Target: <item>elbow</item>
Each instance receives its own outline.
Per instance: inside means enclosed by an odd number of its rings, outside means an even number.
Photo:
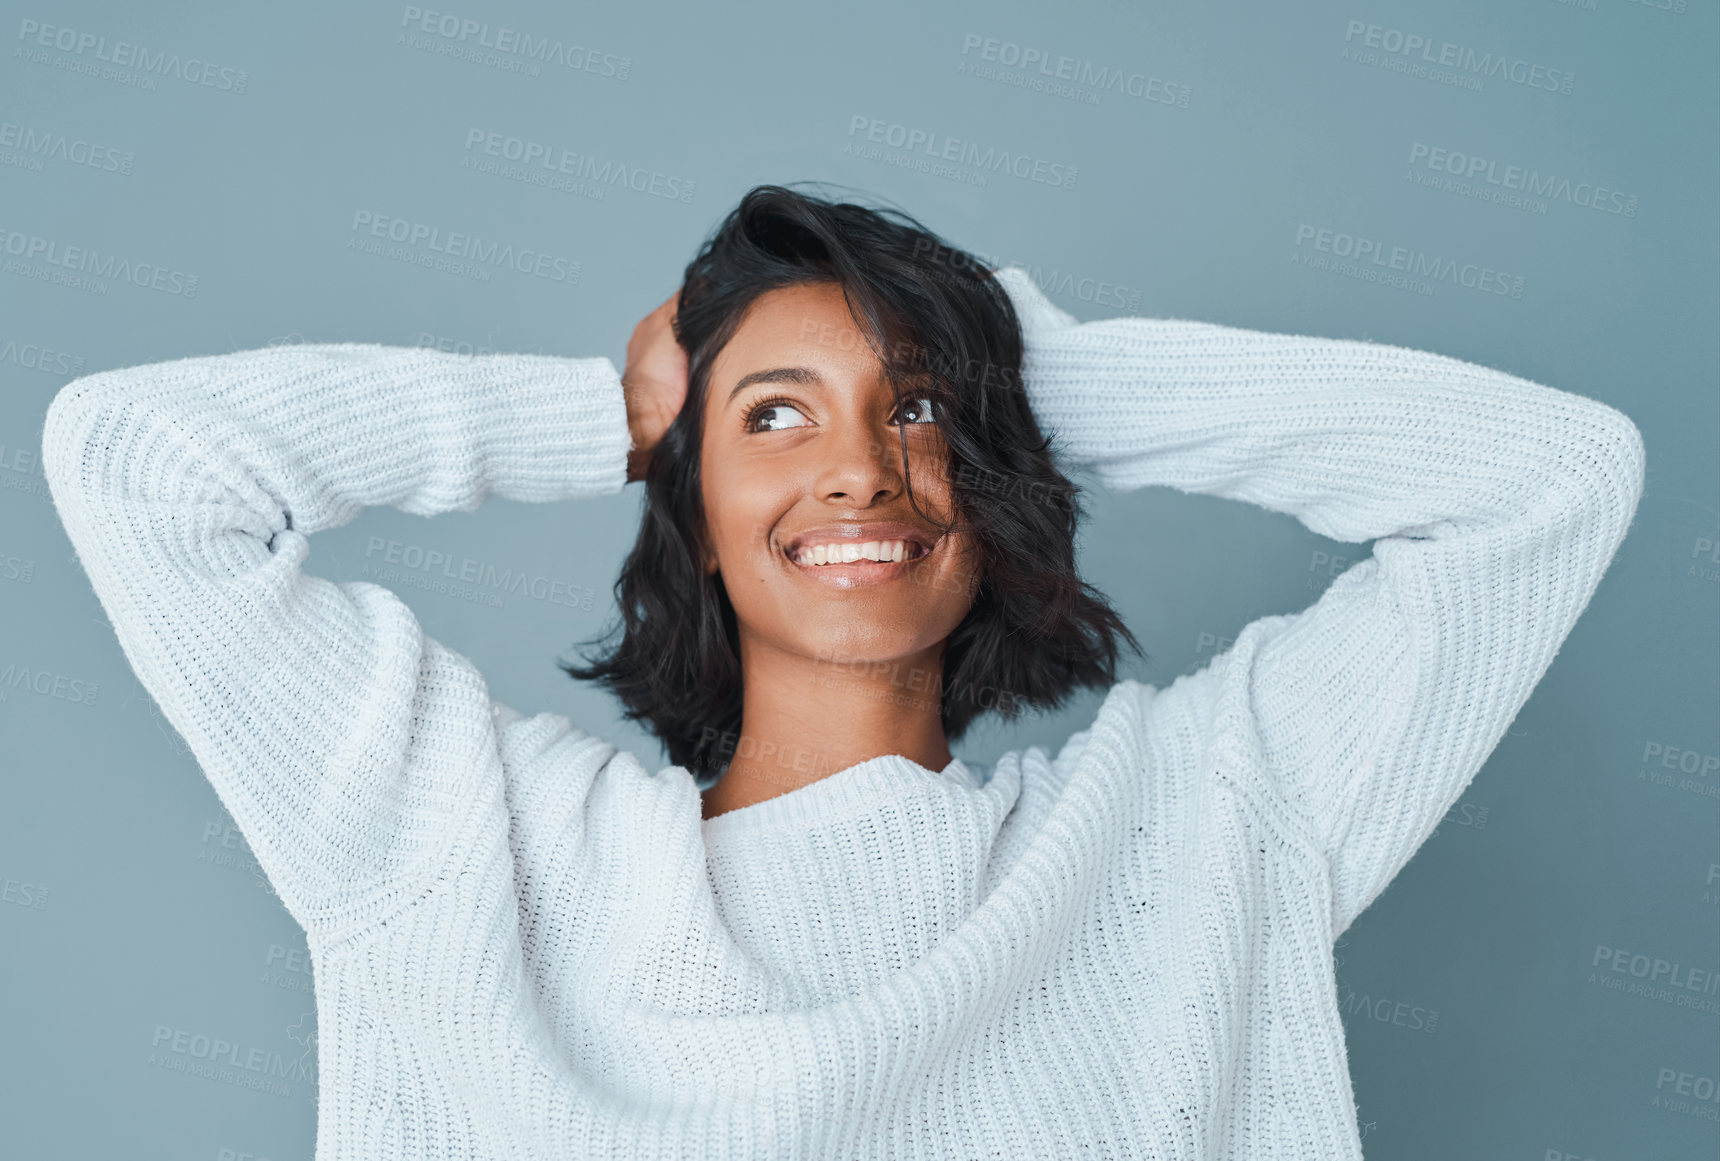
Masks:
[[[118,435],[122,426],[112,422],[119,385],[113,372],[106,371],[80,377],[61,386],[47,408],[40,437],[40,459],[42,471],[57,504],[62,504],[69,489],[85,487],[104,474],[106,462],[118,455]]]
[[[1620,410],[1591,400],[1593,417],[1582,445],[1587,463],[1583,475],[1588,484],[1586,491],[1591,502],[1610,511],[1621,524],[1628,526],[1644,492],[1646,480],[1646,452],[1642,434],[1634,422]]]
[[[99,375],[86,375],[68,382],[59,389],[48,406],[40,436],[40,451],[42,470],[52,490],[69,480],[67,472],[81,461],[83,445],[87,442],[85,435],[90,426],[89,419],[96,406],[95,397],[99,395]]]
[[[1503,408],[1495,417],[1500,427],[1513,433],[1507,444],[1514,449],[1512,462],[1522,470],[1521,483],[1538,496],[1533,508],[1586,520],[1598,519],[1628,525],[1645,490],[1646,456],[1643,435],[1629,415],[1597,398],[1489,368],[1490,386]]]
[[[1556,453],[1558,482],[1543,501],[1543,513],[1555,515],[1560,526],[1581,529],[1579,536],[1600,548],[1597,560],[1610,561],[1626,537],[1645,489],[1646,460],[1643,436],[1632,420],[1617,409],[1585,397],[1570,419]]]

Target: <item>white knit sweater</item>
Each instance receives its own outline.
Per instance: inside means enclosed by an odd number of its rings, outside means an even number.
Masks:
[[[1026,392],[1061,456],[1117,490],[1153,484],[1253,502],[1341,542],[1378,541],[1305,612],[1258,618],[1209,666],[1162,689],[1124,680],[1054,757],[1035,746],[984,769],[878,757],[776,798],[704,822],[694,779],[679,766],[654,771],[552,712],[526,716],[494,702],[471,662],[427,636],[399,597],[374,583],[332,583],[302,573],[311,535],[385,503],[419,515],[477,508],[489,495],[546,502],[618,492],[630,445],[617,373],[608,360],[525,355],[464,356],[359,343],[279,347],[103,372],[66,384],[48,409],[42,455],[57,509],[137,675],[188,743],[310,943],[320,1023],[317,1158],[1361,1158],[1332,958],[1335,939],[1394,877],[1461,795],[1550,664],[1625,536],[1643,486],[1643,442],[1630,420],[1605,404],[1460,360],[1383,344],[1282,335],[1170,318],[1074,322],[1013,269],[1003,274],[1027,328]]]

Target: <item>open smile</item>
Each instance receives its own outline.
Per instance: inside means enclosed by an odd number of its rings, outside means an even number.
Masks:
[[[844,588],[899,578],[933,554],[942,543],[943,537],[932,539],[920,530],[900,525],[875,525],[869,526],[835,527],[802,533],[783,546],[783,555],[796,570],[812,579]]]

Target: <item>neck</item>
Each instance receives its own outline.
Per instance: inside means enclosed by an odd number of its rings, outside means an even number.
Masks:
[[[719,781],[703,794],[703,816],[707,818],[782,795],[872,758],[896,753],[928,769],[941,770],[952,760],[940,717],[943,641],[921,653],[894,659],[861,661],[840,653],[829,659],[787,653],[742,634],[743,719],[733,759]]]

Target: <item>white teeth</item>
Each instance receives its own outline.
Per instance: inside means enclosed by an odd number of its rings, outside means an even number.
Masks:
[[[902,561],[910,556],[905,539],[890,541],[870,541],[862,543],[851,542],[824,544],[801,548],[795,556],[796,562],[805,565],[821,565],[829,563],[849,563],[861,560],[867,560],[886,563]]]

